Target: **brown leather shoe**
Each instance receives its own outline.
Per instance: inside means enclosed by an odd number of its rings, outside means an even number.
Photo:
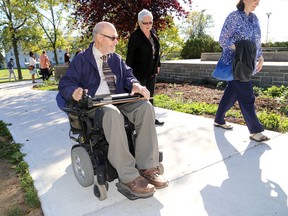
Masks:
[[[160,176],[159,169],[157,168],[153,168],[151,169],[143,170],[139,170],[140,175],[144,177],[145,178],[158,189],[164,188],[168,186],[169,182],[161,175]]]
[[[126,184],[125,184],[121,182],[121,187],[128,190],[130,193],[138,197],[142,197],[143,198],[152,196],[156,190],[154,186],[155,185],[150,184],[146,179],[141,176],[138,177],[132,181]]]

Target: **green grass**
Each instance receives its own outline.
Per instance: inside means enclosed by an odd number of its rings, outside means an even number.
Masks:
[[[8,211],[7,216],[23,216],[24,214],[22,210],[17,206],[12,206]]]
[[[21,149],[22,145],[14,142],[12,136],[7,127],[9,125],[0,120],[0,138],[1,136],[0,145],[0,156],[1,160],[5,161],[12,164],[20,180],[20,184],[21,188],[24,192],[25,196],[25,202],[29,207],[34,208],[40,208],[40,202],[38,196],[28,169],[28,164],[24,160],[25,154],[21,153],[20,149]],[[19,209],[15,208],[11,208],[11,215],[18,215]]]
[[[9,82],[9,73],[8,69],[0,69],[0,83]],[[32,78],[29,70],[27,69],[21,69],[23,80],[32,80]],[[15,81],[19,81],[18,78],[18,72],[16,68],[14,68],[14,70],[17,80]],[[34,75],[36,79],[41,78],[41,76]],[[15,82],[13,75],[11,78],[11,82]]]
[[[159,94],[154,96],[154,102],[155,106],[167,109],[181,112],[190,114],[199,115],[207,114],[208,115],[215,115],[218,107],[219,106],[215,104],[211,104],[196,102],[186,101],[181,99],[181,97],[176,97],[178,98],[173,99],[168,96],[164,94]],[[239,111],[231,109],[227,112],[227,116],[241,117],[241,113]]]
[[[202,103],[197,102],[193,102],[186,100],[181,99],[181,96],[175,98],[171,98],[164,94],[154,95],[154,105],[157,107],[181,112],[196,115],[206,115],[215,116],[217,111],[218,105],[214,104],[208,104],[204,102]],[[259,112],[257,115],[260,121],[263,125],[265,129],[280,132],[288,132],[288,117],[283,114],[276,114],[264,112]],[[232,108],[225,115],[235,118],[240,119],[242,118],[241,112]]]
[[[42,85],[42,82],[41,85],[36,85],[37,90],[50,91],[58,91],[58,81],[52,80],[46,80],[48,81],[44,81]]]

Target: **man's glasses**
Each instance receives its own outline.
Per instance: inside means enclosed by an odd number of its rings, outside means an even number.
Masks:
[[[112,41],[118,40],[118,36],[110,36],[103,34],[100,33],[100,35],[101,35],[108,38]]]
[[[143,22],[141,21],[143,25],[149,25],[147,24],[152,25],[153,23],[153,21],[145,22]]]

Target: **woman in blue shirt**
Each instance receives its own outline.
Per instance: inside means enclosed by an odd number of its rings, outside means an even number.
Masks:
[[[258,5],[260,0],[240,0],[237,5],[237,10],[230,13],[226,19],[222,28],[219,41],[223,51],[220,59],[226,64],[232,63],[235,52],[235,42],[246,40],[255,42],[257,51],[256,50],[255,69],[254,73],[259,72],[262,68],[264,60],[261,48],[261,32],[259,22],[257,16],[253,12]],[[227,125],[224,118],[227,111],[238,101],[240,108],[249,131],[251,135],[249,138],[260,142],[270,139],[263,134],[264,128],[257,117],[254,106],[255,98],[253,90],[253,86],[250,80],[247,82],[243,82],[239,80],[233,80],[228,82],[228,84],[221,99],[214,121],[214,126],[220,127],[224,129],[232,129],[232,125]]]

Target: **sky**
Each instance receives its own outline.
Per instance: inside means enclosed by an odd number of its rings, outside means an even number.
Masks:
[[[268,18],[267,13],[271,13],[269,20],[268,35],[268,42],[288,41],[288,0],[261,0],[258,6],[254,12],[257,16],[259,20],[261,29],[262,38],[262,42],[266,44],[267,36],[267,32]],[[192,10],[199,11],[206,9],[205,14],[211,14],[214,21],[214,27],[208,32],[217,42],[219,39],[219,37],[222,26],[228,14],[236,9],[236,5],[238,2],[238,0],[192,0]]]

